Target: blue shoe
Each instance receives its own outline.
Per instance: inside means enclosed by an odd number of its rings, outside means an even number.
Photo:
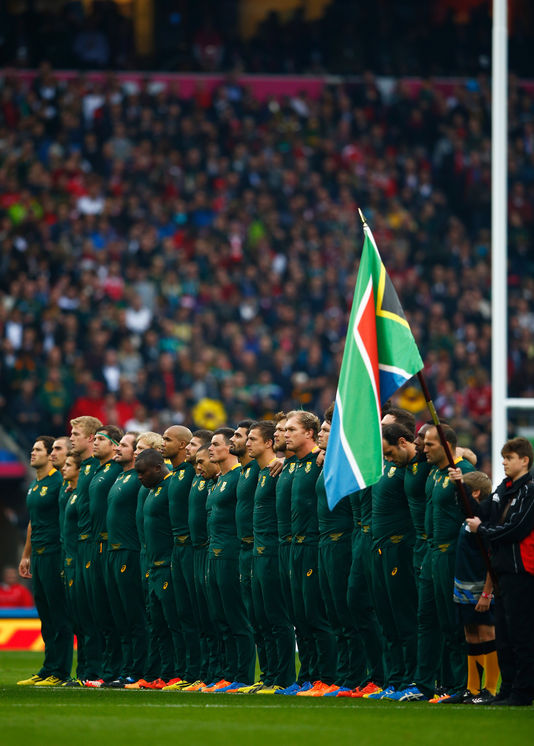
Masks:
[[[248,686],[245,684],[240,682],[236,682],[234,681],[229,685],[220,689],[215,690],[215,693],[230,693],[239,689]]]
[[[348,691],[348,688],[344,687],[337,687],[336,689],[331,691],[325,692],[326,693],[322,696],[328,696],[333,697],[337,696],[338,693],[342,691]]]
[[[135,683],[138,679],[136,679],[130,676],[129,676],[124,679],[124,683],[127,684],[131,684]]]
[[[428,701],[429,698],[420,691],[417,686],[411,686],[396,694],[402,695],[395,697],[391,696],[390,699],[395,699],[402,702],[415,701]]]
[[[308,691],[313,688],[314,685],[310,681],[306,681],[300,686],[299,693]]]
[[[388,696],[396,692],[395,691],[394,687],[389,687],[381,691],[367,695],[367,699],[379,700],[390,697]]]
[[[294,695],[298,692],[300,691],[300,687],[297,683],[293,683],[293,684],[289,686],[284,689],[277,691],[276,694],[290,695]]]

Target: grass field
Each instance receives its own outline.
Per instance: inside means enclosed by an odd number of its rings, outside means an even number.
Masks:
[[[508,743],[518,746],[534,743],[534,708],[504,709],[430,705],[426,703],[403,704],[354,699],[321,698],[315,699],[275,696],[209,695],[154,691],[47,689],[16,686],[16,681],[39,670],[41,654],[2,652],[0,658],[0,746],[64,745],[93,744],[100,746],[124,744],[150,746],[179,742],[187,744],[249,746],[321,745],[382,746],[387,744],[457,746],[468,744],[490,746]]]

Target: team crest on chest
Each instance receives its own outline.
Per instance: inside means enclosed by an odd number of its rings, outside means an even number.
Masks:
[[[416,463],[412,465],[412,474],[415,475],[417,474],[418,468],[418,464]]]
[[[449,482],[449,478],[450,477],[446,476],[443,481],[443,483],[442,487],[445,488],[448,486]]]
[[[90,464],[86,464],[84,472],[86,476],[87,475],[90,473],[91,469],[91,465]]]
[[[108,471],[109,471],[111,464],[112,463],[107,463],[104,468],[104,473]]]
[[[47,486],[42,486],[40,492],[40,496],[44,496],[47,494],[48,488]]]
[[[261,486],[262,488],[265,484],[266,478],[266,475],[263,475],[262,477]]]
[[[225,480],[221,485],[220,491],[223,492],[225,490],[227,483]]]
[[[204,488],[206,483],[205,480],[201,480],[198,487],[199,491],[202,491]]]
[[[305,473],[309,473],[311,470],[312,463],[311,461],[307,461],[305,467]]]
[[[185,475],[185,471],[183,470],[182,469],[179,473],[178,479],[182,481]]]
[[[396,466],[391,466],[389,470],[387,475],[389,479],[390,478],[393,477],[396,471]]]
[[[290,464],[289,469],[289,473],[293,473],[293,472],[295,469],[295,464],[294,462]]]

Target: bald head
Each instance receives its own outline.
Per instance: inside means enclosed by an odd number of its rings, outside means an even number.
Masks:
[[[186,427],[179,425],[175,425],[166,429],[163,435],[163,455],[170,460],[173,466],[177,466],[185,460],[186,455],[185,451],[187,446],[191,440],[192,436],[192,432]]]

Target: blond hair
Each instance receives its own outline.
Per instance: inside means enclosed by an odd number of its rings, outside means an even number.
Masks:
[[[312,430],[314,441],[317,437],[320,426],[319,418],[311,412],[303,410],[293,410],[288,412],[286,416],[288,421],[291,417],[295,417],[301,426],[306,430]]]
[[[464,483],[470,488],[471,492],[478,490],[480,491],[480,499],[482,500],[489,496],[493,492],[491,479],[484,472],[478,471],[465,473],[462,478]]]
[[[83,431],[86,436],[95,435],[98,430],[102,428],[103,424],[99,419],[91,416],[81,416],[71,420],[70,421],[71,428],[78,427]]]
[[[163,446],[163,437],[161,434],[151,431],[147,431],[139,434],[135,442],[135,447],[136,449],[138,444],[142,439],[149,447],[157,450],[161,450]]]

